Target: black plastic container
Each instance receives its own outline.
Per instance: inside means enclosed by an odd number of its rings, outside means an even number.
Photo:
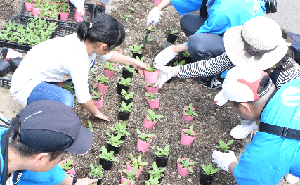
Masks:
[[[170,32],[167,38],[167,42],[174,44],[178,36],[178,34],[172,34]]]
[[[168,157],[164,157],[156,156],[156,161],[157,167],[166,167],[168,162]]]
[[[111,170],[113,162],[112,161],[108,161],[104,159],[100,158],[100,165],[102,165],[102,168],[105,170]]]
[[[123,100],[126,104],[127,105],[132,102],[133,99],[131,98],[127,100],[122,96],[121,97],[121,103]]]
[[[210,175],[204,174],[204,172],[202,168],[200,170],[200,184],[203,185],[211,185],[212,182],[214,178],[214,175]]]
[[[133,77],[133,73],[126,70],[124,66],[122,73],[122,77],[125,79],[129,77],[132,78]],[[131,68],[134,68],[132,67],[134,66],[130,65]]]
[[[2,77],[6,75],[10,70],[10,65],[6,59],[2,59],[4,60],[0,60],[0,77]]]
[[[20,57],[16,57],[18,58],[12,58],[8,61],[10,61],[10,69],[11,71],[15,71],[19,66],[22,60]]]
[[[120,112],[119,113],[119,120],[128,120],[130,115],[130,113]]]
[[[102,177],[101,179],[98,179],[97,184],[97,185],[101,185],[102,181]]]
[[[117,92],[120,96],[123,88],[127,93],[129,89],[129,86],[125,86],[121,84],[118,83],[117,86]],[[119,81],[120,81],[120,80],[119,79]]]
[[[113,146],[109,143],[107,143],[107,150],[108,152],[113,151],[114,151],[114,154],[118,154],[120,150],[120,147],[122,146],[117,147]]]
[[[132,56],[135,60],[137,55],[140,59],[144,56],[143,55],[142,53],[132,53]]]

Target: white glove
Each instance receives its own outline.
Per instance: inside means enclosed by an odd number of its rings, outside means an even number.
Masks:
[[[229,153],[224,153],[214,150],[212,155],[212,159],[213,158],[215,163],[217,163],[219,167],[220,167],[224,170],[228,172],[229,172],[228,170],[229,164],[233,162],[237,162],[237,159],[233,151],[229,151]]]
[[[70,0],[73,5],[77,8],[78,13],[81,13],[82,9],[81,11],[81,8],[84,7],[84,0]]]
[[[159,11],[155,6],[150,12],[147,18],[147,26],[148,28],[151,22],[154,27],[157,23],[159,23],[161,18],[162,12],[163,11]]]
[[[171,48],[171,46],[168,47],[159,53],[155,58],[154,64],[153,64],[156,69],[158,66],[162,66],[168,64],[169,61],[175,58],[178,54],[179,53],[174,53],[174,52]]]
[[[174,67],[166,66],[158,66],[155,68],[159,70],[159,75],[157,79],[157,81],[154,86],[156,87],[158,84],[160,89],[161,88],[163,84],[173,77],[174,77],[174,72],[179,70],[179,66]]]

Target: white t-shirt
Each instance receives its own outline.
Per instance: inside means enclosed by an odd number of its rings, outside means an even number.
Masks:
[[[25,107],[27,104],[27,99],[34,88],[37,85],[42,82],[62,82],[71,78],[74,85],[76,97],[79,103],[85,103],[91,99],[89,92],[88,75],[90,67],[94,64],[97,55],[94,53],[88,56],[86,48],[86,45],[77,38],[77,33],[63,37],[59,37],[52,39],[50,39],[35,46],[28,52],[13,75],[11,85],[10,92],[14,100],[20,103]],[[103,62],[111,58],[112,53],[111,52],[107,54],[99,57],[100,61]]]

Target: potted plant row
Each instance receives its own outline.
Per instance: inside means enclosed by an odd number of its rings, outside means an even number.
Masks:
[[[154,135],[155,134],[150,134],[140,133],[142,132],[138,129],[136,129],[136,130],[138,134],[137,149],[140,151],[144,152],[148,151],[148,149],[150,145],[151,141],[152,143],[152,138]]]
[[[181,132],[181,144],[185,145],[189,145],[194,141],[195,137],[195,132],[193,130],[193,125],[191,125],[189,129],[182,129]]]
[[[157,94],[155,89],[154,92],[151,94],[150,94],[146,92],[145,93],[146,98],[149,106],[151,109],[158,108],[159,106],[159,101],[160,95],[158,92]]]
[[[102,165],[103,169],[106,170],[110,170],[112,167],[114,161],[118,161],[119,160],[115,157],[114,156],[114,152],[112,151],[108,152],[106,148],[104,147],[106,146],[102,146],[101,149],[101,154],[99,155],[100,161],[100,165]]]
[[[118,122],[117,123],[114,127],[108,127],[114,132],[112,133],[116,136],[117,135],[121,135],[121,138],[120,139],[124,141],[126,137],[126,136],[130,135],[129,131],[128,133],[126,129],[127,129],[127,124],[125,120],[123,123],[124,124],[122,124]]]
[[[145,128],[152,129],[155,125],[158,120],[164,117],[163,115],[156,115],[155,112],[150,109],[148,109],[148,113],[145,116],[143,123],[143,125]]]

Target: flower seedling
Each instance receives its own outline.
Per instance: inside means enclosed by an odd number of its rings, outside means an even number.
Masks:
[[[143,162],[141,161],[142,159],[142,155],[141,153],[138,157],[138,159],[135,159],[132,154],[133,153],[130,153],[131,163],[130,161],[130,166],[134,168],[137,167],[135,168],[139,169],[143,166],[148,165],[148,164],[147,162]]]
[[[171,27],[170,30],[170,34],[177,35],[178,34],[178,30],[173,30]]]
[[[110,151],[110,153],[108,153],[106,148],[104,147],[106,146],[102,146],[101,149],[101,155],[100,153],[99,158],[104,159],[108,161],[118,161],[118,160],[117,158],[112,155],[114,155],[114,151]]]
[[[133,8],[129,6],[127,6],[130,12],[135,12],[137,11]]]
[[[189,107],[185,108],[185,115],[194,117],[197,116],[198,116],[196,112],[194,110],[192,106],[193,106],[193,103],[191,103],[190,102]]]
[[[69,12],[70,7],[69,4],[65,3],[64,4],[60,4],[60,11],[63,13],[69,13]]]
[[[156,88],[152,94],[150,94],[147,92],[145,92],[145,95],[147,98],[148,99],[151,101],[155,101],[157,99]]]
[[[105,65],[104,66],[105,70],[115,71],[119,71],[119,68],[114,67],[113,65],[114,64],[107,61]]]
[[[72,92],[74,89],[74,88],[73,84],[65,84],[63,88],[67,90],[68,91]]]
[[[142,62],[144,61],[144,57],[139,58],[139,56],[136,56],[136,59]]]
[[[123,135],[119,134],[116,136],[115,137],[112,133],[112,135],[107,132],[106,133],[109,137],[110,135],[110,139],[108,139],[107,143],[108,143],[115,147],[119,147],[121,143],[122,144],[123,142],[125,141],[121,140],[121,136]]]
[[[135,68],[131,68],[129,65],[125,65],[124,69],[125,67],[125,71],[126,70],[129,72],[133,73],[135,76],[136,72]]]
[[[185,57],[190,57],[190,53],[187,51],[186,51],[181,54]]]
[[[174,66],[183,65],[185,64],[185,60],[183,60],[180,62],[176,61],[174,62]]]
[[[101,96],[100,92],[101,94],[101,90],[97,92],[95,90],[91,89],[92,91],[92,96],[91,97],[95,99],[99,99]]]
[[[138,134],[138,138],[147,142],[148,143],[150,141],[151,137],[155,136],[153,135],[155,134],[150,134],[140,133],[142,132],[138,129],[136,129],[136,130]]]
[[[127,135],[125,136],[130,135],[130,133],[126,131],[126,122],[125,120],[123,124],[122,124],[118,122],[115,126],[116,127],[109,127],[110,129],[116,133],[120,134],[121,135]]]
[[[161,115],[156,115],[155,112],[150,109],[148,109],[148,116],[147,114],[146,118],[149,122],[151,120],[153,122],[157,122],[159,118],[160,119],[164,117],[165,116]]]
[[[223,142],[220,138],[219,143],[220,146],[216,146],[216,148],[219,148],[225,152],[227,152],[230,147],[228,146],[233,143],[233,140],[231,140],[227,143]]]
[[[92,132],[93,132],[93,126],[91,122],[91,121],[88,120],[88,125],[87,125],[89,130]]]
[[[151,67],[149,64],[147,64],[147,68],[144,69],[149,72],[153,72],[157,69]]]
[[[212,167],[212,163],[208,164],[210,165],[206,165],[202,164],[201,166],[202,170],[203,168],[204,174],[209,175],[213,175],[221,169],[219,168],[214,168]]]
[[[158,168],[156,162],[153,162],[152,167],[153,170],[148,171],[150,175],[151,176],[155,178],[159,178],[157,179],[161,178],[162,174],[165,170],[166,168],[165,167],[161,169]]]
[[[111,51],[116,51],[120,50],[120,46],[118,46],[116,47]]]
[[[130,24],[129,19],[130,17],[131,19],[132,15],[124,15],[122,16],[128,24],[129,22]]]
[[[193,130],[193,124],[192,126],[191,124],[190,129],[182,131],[187,135],[190,136],[195,136],[195,134]]]
[[[120,81],[118,83],[125,86],[130,86],[131,84],[131,78],[129,77],[125,79],[122,77],[121,77]]]
[[[123,112],[127,113],[131,112],[130,108],[132,107],[133,103],[132,102],[127,105],[123,100],[121,104],[120,111]]]
[[[69,159],[67,159],[67,161],[62,164],[57,164],[65,171],[71,170],[73,166],[72,167],[72,163],[73,161]]]
[[[142,47],[142,44],[138,46],[129,46],[129,49],[133,52],[131,53],[136,53],[141,54],[141,51],[140,51]]]
[[[187,158],[184,162],[182,159],[178,158],[180,165],[184,168],[188,168],[188,169],[192,174],[193,170],[191,167],[195,164],[195,162],[191,162],[190,159],[191,158]]]
[[[96,178],[102,178],[103,176],[102,165],[99,165],[96,169],[92,163],[90,163],[91,170],[90,175]]]
[[[41,8],[41,0],[36,0],[35,3],[34,7],[37,8]]]
[[[134,167],[132,171],[129,171],[123,170],[123,173],[125,173],[127,177],[128,180],[130,180],[130,184],[133,185],[134,185],[134,180],[136,177],[137,172],[138,174],[138,168],[136,167]]]
[[[103,84],[107,84],[109,81],[109,77],[106,77],[103,75],[102,74],[98,80],[98,83]]]
[[[150,42],[154,41],[153,40],[150,35],[150,33],[147,37],[147,41]]]
[[[160,178],[154,177],[150,175],[150,179],[147,181],[145,181],[145,184],[150,185],[158,185],[159,184],[159,180],[158,179]]]
[[[168,145],[163,148],[163,149],[157,146],[157,152],[154,153],[158,156],[168,156],[169,154],[169,145]]]
[[[127,94],[125,90],[123,88],[121,94],[126,100],[132,99],[134,94],[134,92],[132,92]]]

